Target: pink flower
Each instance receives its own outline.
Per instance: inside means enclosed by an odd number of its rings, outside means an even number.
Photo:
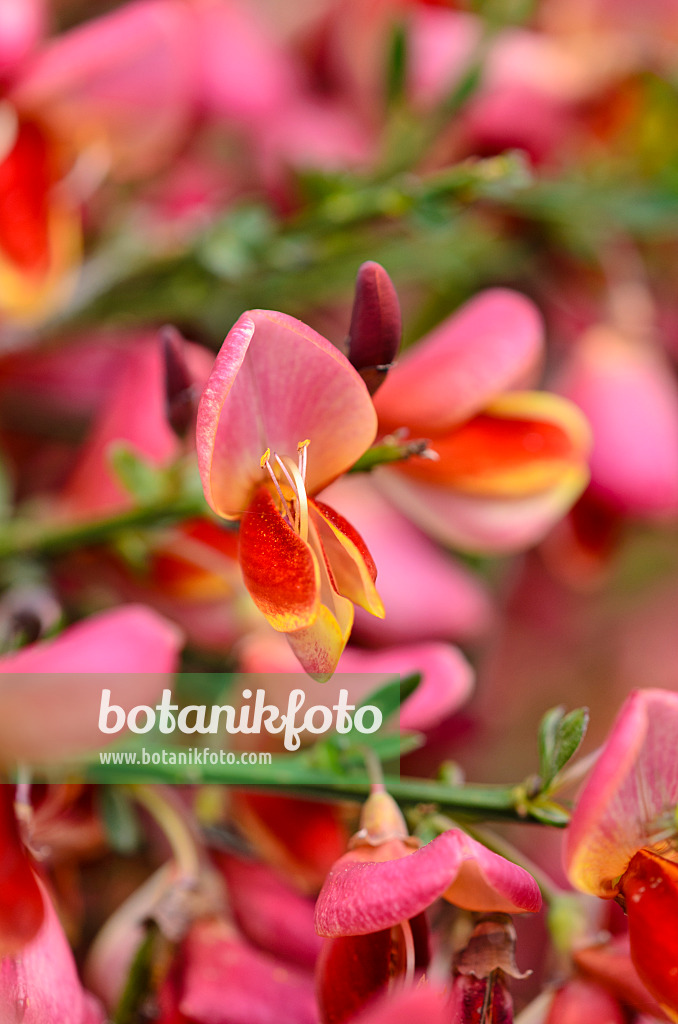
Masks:
[[[0,55],[14,76],[2,109],[0,132],[0,285],[2,311],[14,318],[30,320],[42,317],[67,299],[74,285],[82,247],[81,206],[92,186],[109,168],[120,177],[148,174],[164,162],[185,134],[196,105],[198,64],[195,19],[188,6],[176,0],[138,0],[38,45],[45,10],[34,0],[14,4],[5,0],[0,7],[0,29],[9,26],[8,53]]]
[[[414,436],[427,437],[438,461],[415,459],[377,471],[380,485],[418,523],[443,542],[476,551],[496,552],[516,550],[538,541],[570,507],[587,484],[588,425],[574,405],[551,393],[522,390],[541,357],[542,327],[537,310],[525,297],[507,290],[494,289],[480,294],[403,356],[374,398],[383,434],[406,426]]]
[[[591,473],[590,494],[613,513],[624,516],[652,516],[678,513],[678,391],[669,364],[662,359],[661,353],[642,343],[635,344],[609,328],[599,326],[588,331],[579,341],[565,370],[559,390],[582,410],[591,424],[593,441],[590,463]]]
[[[0,0],[0,78],[12,75],[36,46],[45,31],[47,0]]]
[[[300,893],[286,882],[271,868],[252,859],[215,851],[213,857],[226,880],[231,910],[243,935],[258,948],[304,970],[313,970],[322,943],[313,926],[313,900]]]
[[[678,984],[674,967],[678,957],[678,866],[675,847],[675,816],[678,803],[678,763],[674,755],[678,738],[678,694],[656,690],[638,690],[630,695],[618,716],[602,752],[578,800],[566,837],[565,864],[570,881],[581,890],[606,898],[622,898],[628,915],[631,958],[643,983],[672,1018],[678,1013]]]
[[[0,111],[2,146],[0,158],[0,310],[12,318],[29,321],[43,315],[62,302],[71,290],[81,251],[81,229],[78,205],[63,187],[63,180],[68,168],[55,141],[39,122],[30,115],[20,114],[6,103]]]
[[[160,1006],[167,1013],[175,1012],[174,1020],[194,1024],[249,1024],[253,1021],[263,1024],[315,1024],[317,1016],[311,976],[299,971],[249,947],[226,921],[215,919],[199,921],[191,928],[175,959],[175,968],[160,992]]]
[[[421,681],[414,693],[403,702],[399,718],[400,729],[417,730],[431,729],[456,711],[470,698],[474,683],[473,670],[461,652],[451,645],[430,642],[395,646],[369,652],[349,644],[340,658],[333,685],[347,689],[351,703],[364,700],[375,690],[397,676],[404,677],[416,672],[421,673]],[[244,672],[265,675],[259,684],[266,687],[267,698],[280,706],[285,705],[289,691],[298,685],[293,654],[277,635],[253,633],[243,638],[237,649],[239,665]]]
[[[182,635],[173,625],[146,607],[129,605],[98,614],[68,628],[56,638],[37,643],[0,658],[0,741],[3,762],[56,760],[94,749],[107,739],[98,729],[102,687],[111,688],[114,695],[111,700],[128,709],[139,704],[154,704],[167,684],[168,675],[176,670]]]
[[[294,99],[299,87],[293,62],[282,46],[272,37],[268,25],[257,19],[250,5],[231,0],[191,0],[198,29],[197,44],[199,48],[199,103],[204,110],[222,123],[226,120],[265,131],[275,130],[275,119]]]
[[[245,583],[255,603],[275,629],[285,634],[305,670],[320,681],[330,677],[351,632],[354,602],[381,616],[384,611],[374,586],[376,570],[362,539],[344,518],[312,497],[348,469],[374,440],[377,420],[370,397],[359,375],[337,349],[307,326],[279,312],[256,310],[242,315],[226,338],[200,402],[197,429],[198,458],[206,497],[214,512],[228,519],[241,519],[239,557]]]
[[[396,849],[395,842],[373,848],[359,847],[346,854],[334,865],[319,896],[316,911],[316,926],[320,934],[328,936],[363,935],[389,928],[422,912],[441,897],[462,908],[475,911],[516,913],[539,911],[542,899],[535,881],[525,870],[499,856],[457,829],[452,829],[415,851],[403,844]]]
[[[137,0],[71,29],[48,42],[37,52],[17,83],[10,97],[20,110],[34,112],[65,140],[77,141],[78,148],[89,145],[104,146],[104,157],[111,161],[117,175],[145,175],[158,168],[183,137],[195,107],[198,66],[195,19],[188,5],[174,0]]]
[[[322,1021],[326,1024],[338,1024],[354,1015],[369,999],[381,992],[390,978],[400,977],[409,984],[428,963],[428,931],[424,912],[440,897],[470,911],[533,912],[540,910],[541,898],[537,884],[525,870],[486,849],[458,829],[449,830],[418,850],[418,840],[408,837],[405,822],[395,802],[377,785],[363,807],[360,829],[351,842],[352,849],[337,861],[326,879],[316,905],[316,930],[328,938],[318,965],[318,990]]]

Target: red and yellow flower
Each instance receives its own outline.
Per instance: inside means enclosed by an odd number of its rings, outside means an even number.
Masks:
[[[243,314],[229,333],[218,356],[199,407],[197,429],[198,456],[206,498],[217,515],[240,522],[239,558],[244,580],[255,603],[276,630],[285,633],[303,668],[321,682],[332,674],[351,631],[354,603],[381,617],[384,609],[375,588],[376,568],[360,536],[341,515],[312,497],[353,465],[375,439],[377,425],[372,400],[359,374],[336,348],[306,325],[280,312],[256,310]]]
[[[606,898],[615,898],[625,906],[628,919],[631,957],[641,980],[672,1020],[678,1021],[678,833],[676,810],[678,803],[678,760],[675,755],[678,738],[678,693],[650,689],[633,692],[624,705],[592,773],[579,798],[566,836],[565,861],[570,881],[581,890]]]
[[[404,355],[374,398],[382,435],[406,428],[413,436],[428,438],[437,460],[414,458],[394,466],[382,467],[374,475],[391,498],[415,521],[440,541],[460,548],[487,553],[514,551],[537,542],[571,506],[588,483],[587,459],[590,446],[590,432],[586,420],[574,404],[552,393],[525,389],[534,376],[542,357],[543,327],[538,310],[526,297],[506,289],[493,289],[481,293]]]

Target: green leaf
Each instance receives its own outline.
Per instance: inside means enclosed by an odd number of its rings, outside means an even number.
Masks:
[[[361,736],[360,746],[356,743],[349,748],[342,759],[344,764],[355,762],[364,766],[364,748],[368,746],[382,762],[394,760],[421,747],[425,741],[425,737],[419,732],[408,732],[402,734],[374,735]]]
[[[158,973],[156,967],[161,945],[161,937],[158,925],[152,921],[146,921],[144,925],[145,932],[135,952],[121,997],[112,1019],[114,1024],[137,1024],[147,1018],[143,1010],[144,1005],[149,1003],[155,992],[158,982]]]
[[[401,22],[394,25],[391,36],[387,61],[386,88],[387,104],[391,106],[404,97],[408,70],[408,43],[407,32],[405,24]]]
[[[533,802],[529,802],[526,807],[530,818],[543,824],[562,828],[567,826],[570,821],[570,815],[565,808],[554,802],[546,800],[538,800]]]
[[[589,710],[584,707],[576,709],[566,714],[563,705],[550,709],[544,716],[540,725],[538,738],[539,746],[540,772],[542,791],[547,791],[556,776],[578,749],[586,733],[589,719]]]
[[[150,463],[136,448],[124,440],[114,441],[109,447],[107,454],[110,465],[122,486],[141,504],[150,504],[159,500],[167,492],[167,480],[166,473]]]
[[[377,708],[381,712],[384,723],[401,707],[403,702],[412,695],[421,683],[421,673],[415,672],[401,679],[397,677],[375,690],[356,706],[356,710],[368,706]],[[355,725],[352,730],[345,735],[356,735]]]

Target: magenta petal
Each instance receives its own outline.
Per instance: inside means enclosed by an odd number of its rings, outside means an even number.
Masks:
[[[365,934],[391,927],[420,913],[442,896],[464,908],[478,911],[535,912],[542,906],[539,888],[528,872],[489,850],[457,829],[444,833],[414,853],[394,860],[372,863],[359,860],[360,850],[351,852],[339,860],[327,877],[316,906],[316,931],[325,936]]]
[[[128,507],[134,504],[133,498],[117,479],[110,463],[111,446],[120,441],[128,443],[150,463],[161,466],[179,454],[180,445],[168,422],[164,381],[165,367],[158,339],[154,334],[127,337],[125,348],[116,354],[109,366],[104,365],[106,387],[99,399],[100,405],[94,424],[61,494],[61,498],[73,515],[99,513]],[[212,363],[209,352],[199,346],[186,343],[184,349],[187,371],[197,391],[201,390],[208,378]],[[82,357],[79,351],[72,354],[72,361],[76,362]]]
[[[215,858],[227,881],[231,909],[241,930],[250,942],[267,952],[306,970],[313,970],[322,942],[313,927],[313,902],[286,883],[264,864],[220,852]]]
[[[145,174],[156,168],[182,137],[195,103],[197,79],[194,17],[188,6],[173,0],[138,0],[59,35],[36,55],[15,90],[14,99],[20,108],[39,111],[41,118],[58,128],[64,136],[108,144],[117,169],[127,174]]]
[[[200,58],[199,99],[206,112],[223,121],[234,120],[248,127],[263,118],[274,118],[279,110],[285,110],[296,91],[295,73],[292,61],[287,51],[268,34],[266,23],[258,24],[251,5],[219,0],[194,0],[198,24],[198,42]],[[267,122],[264,134],[270,129]]]
[[[3,761],[56,759],[96,748],[107,740],[98,727],[102,688],[112,689],[111,703],[117,703],[127,710],[140,704],[155,705],[177,664],[182,635],[174,625],[144,606],[129,605],[96,615],[67,629],[55,639],[37,643],[0,659],[0,745]]]
[[[14,70],[30,53],[44,33],[46,20],[46,0],[1,0],[0,5],[0,74],[3,78]]]
[[[197,428],[198,459],[206,497],[213,509],[225,517],[238,518],[246,509],[253,489],[266,478],[259,464],[266,449],[297,459],[297,444],[309,438],[307,488],[310,494],[316,493],[351,466],[373,441],[376,431],[376,418],[370,397],[357,372],[337,349],[305,324],[280,312],[256,310],[243,314],[226,337],[199,405]]]
[[[588,333],[578,344],[561,387],[562,392],[583,410],[592,427],[594,444],[590,462],[592,490],[615,509],[628,514],[675,513],[678,509],[678,390],[671,367],[659,353],[640,345],[635,346],[610,331],[600,328]]]
[[[417,689],[403,704],[400,715],[400,729],[424,730],[432,728],[459,709],[472,694],[475,674],[463,654],[455,647],[441,643],[419,643],[386,648],[375,652],[349,646],[343,651],[333,683],[335,690],[347,688],[349,704],[365,700],[369,694],[398,675],[402,677],[421,671],[422,680]],[[242,640],[238,647],[240,667],[244,672],[268,674],[265,682],[268,699],[281,706],[285,705],[291,690],[299,686],[298,665],[291,651],[280,635],[269,633],[261,635],[252,634]],[[394,718],[394,729],[398,721]]]
[[[441,101],[448,94],[463,75],[467,73],[482,34],[482,23],[479,18],[456,10],[418,5],[413,19],[410,40],[411,54],[410,87],[413,99],[419,107],[429,107]]]
[[[421,671],[422,680],[414,694],[403,703],[400,715],[400,729],[405,730],[420,730],[431,729],[457,710],[470,696],[473,690],[474,676],[472,668],[457,648],[440,643],[423,643],[391,648],[379,651],[365,651],[350,647],[345,650],[338,667],[340,685],[347,688],[351,702],[363,700],[374,690],[396,676],[403,677]]]
[[[317,1017],[311,977],[282,964],[275,959],[250,948],[234,936],[233,927],[217,920],[200,922],[192,928],[180,954],[184,959],[181,981],[180,1012],[187,1019],[205,1024],[315,1024]]]
[[[382,426],[389,430],[405,425],[415,432],[443,432],[479,411],[501,392],[525,383],[539,359],[542,347],[543,328],[539,312],[530,300],[518,293],[502,289],[493,289],[482,293],[445,321],[406,353],[390,373],[374,399]]]
[[[580,889],[601,896],[611,896],[618,891],[618,881],[636,852],[662,839],[653,839],[669,828],[675,830],[675,809],[678,804],[678,760],[675,753],[678,745],[678,693],[649,689],[636,691],[629,696],[619,714],[596,765],[581,793],[566,834],[564,857],[566,869],[571,882]]]
[[[96,1002],[82,988],[70,948],[51,902],[43,889],[45,916],[44,923],[34,939],[22,949],[20,956],[1,958],[0,963],[0,1020],[12,1024],[103,1024],[106,1017]]]
[[[153,463],[160,465],[178,453],[178,442],[167,421],[164,410],[161,355],[155,339],[144,339],[131,350],[122,354],[112,374],[113,381],[94,426],[62,493],[62,499],[74,514],[90,514],[124,508],[133,504],[133,498],[116,478],[109,460],[110,446],[119,441],[128,442]]]

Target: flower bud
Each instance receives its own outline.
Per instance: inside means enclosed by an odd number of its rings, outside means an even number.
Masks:
[[[402,334],[401,312],[395,288],[388,274],[378,263],[369,261],[362,264],[358,272],[348,340],[348,358],[361,375],[371,395],[375,393],[383,381],[398,351]]]
[[[178,330],[171,325],[167,325],[158,332],[162,351],[165,375],[165,405],[167,419],[174,433],[180,438],[184,438],[192,424],[196,413],[196,395],[191,375],[189,371],[184,350],[184,339]]]
[[[418,841],[409,835],[407,825],[398,804],[381,786],[375,786],[362,807],[359,830],[351,839],[349,845],[352,849],[358,846],[377,846],[395,840],[418,846]]]

